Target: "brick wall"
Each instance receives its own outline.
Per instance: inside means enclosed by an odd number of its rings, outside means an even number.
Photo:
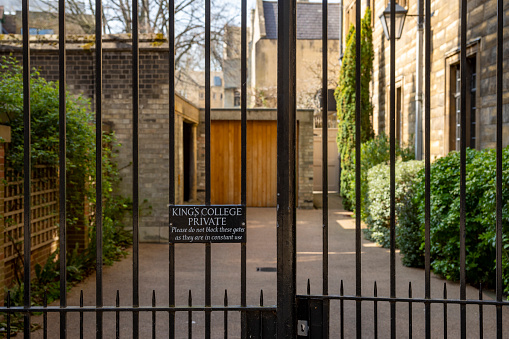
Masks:
[[[169,87],[168,45],[159,40],[154,36],[150,35],[140,39],[139,108],[140,112],[139,129],[139,191],[141,202],[146,201],[142,206],[140,225],[140,240],[145,241],[163,242],[168,240],[168,226],[169,176],[168,172],[169,162],[169,101],[168,97]],[[104,36],[103,45],[103,100],[102,104],[103,122],[111,126],[120,144],[117,160],[122,180],[119,192],[125,196],[132,196],[133,161],[132,144],[133,125],[132,120],[132,62],[129,35],[124,35]],[[84,36],[68,42],[67,49],[67,88],[72,94],[85,96],[91,100],[91,109],[95,112],[95,54],[93,41]],[[183,203],[183,181],[182,126],[184,122],[198,124],[198,110],[183,99],[177,96],[175,128],[176,192],[176,203]],[[39,69],[41,76],[52,81],[58,81],[58,43],[49,35],[45,41],[34,40],[31,46],[31,66]],[[7,55],[11,53],[22,62],[21,46],[10,40],[0,42],[0,55]],[[148,206],[153,207],[150,215]]]

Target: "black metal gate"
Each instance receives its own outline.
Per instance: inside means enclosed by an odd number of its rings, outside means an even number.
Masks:
[[[205,316],[205,337],[211,338],[211,312],[223,312],[225,326],[224,337],[228,337],[228,313],[241,312],[241,337],[258,338],[295,338],[299,336],[313,338],[329,338],[329,322],[339,318],[340,332],[332,335],[344,337],[344,302],[354,302],[356,311],[356,337],[363,338],[363,304],[372,303],[375,309],[374,326],[377,337],[377,305],[384,303],[389,304],[391,337],[396,337],[396,305],[423,304],[425,309],[425,338],[431,338],[431,305],[438,304],[447,309],[447,305],[459,305],[461,314],[461,337],[466,339],[466,305],[477,305],[482,315],[482,307],[496,307],[496,330],[498,338],[502,338],[503,310],[509,303],[503,300],[502,261],[502,176],[503,18],[503,0],[497,0],[498,12],[497,39],[497,122],[496,149],[497,153],[496,264],[497,275],[496,300],[466,300],[465,262],[466,168],[466,114],[461,115],[461,194],[460,247],[461,258],[460,299],[431,298],[430,269],[430,114],[431,1],[425,1],[425,150],[426,211],[425,238],[425,298],[412,298],[411,290],[408,298],[396,295],[395,266],[395,63],[395,36],[391,34],[390,85],[390,154],[391,199],[390,256],[390,295],[385,297],[374,296],[366,296],[361,289],[361,222],[359,207],[356,216],[356,295],[344,295],[342,286],[339,294],[329,294],[328,241],[327,122],[327,28],[328,6],[327,0],[323,1],[322,51],[323,81],[323,211],[322,294],[297,295],[296,280],[296,64],[296,0],[278,0],[278,130],[277,263],[277,306],[263,306],[263,298],[258,306],[248,306],[246,300],[246,242],[240,243],[241,263],[241,305],[229,306],[226,295],[224,305],[211,305],[211,242],[205,243],[205,301],[203,305],[177,305],[175,298],[175,243],[170,242],[168,287],[170,297],[168,306],[142,306],[139,300],[139,234],[138,153],[139,87],[138,7],[137,0],[132,1],[133,17],[132,53],[133,75],[133,221],[133,293],[131,306],[103,305],[102,246],[102,169],[101,165],[102,125],[102,18],[100,9],[96,11],[95,62],[96,72],[95,77],[97,202],[96,213],[97,236],[96,303],[94,307],[68,306],[66,298],[66,263],[64,254],[60,262],[60,306],[31,305],[30,280],[31,224],[30,180],[31,174],[30,139],[30,79],[29,0],[22,0],[23,44],[24,152],[24,307],[2,306],[0,312],[6,314],[7,337],[10,337],[10,318],[13,313],[24,313],[24,338],[30,338],[31,313],[42,312],[45,318],[50,312],[60,314],[60,338],[66,338],[67,318],[68,313],[79,313],[81,334],[83,335],[83,313],[90,312],[96,314],[96,337],[103,338],[104,313],[115,313],[117,330],[119,325],[118,313],[132,313],[133,337],[139,338],[139,312],[153,313],[153,326],[157,315],[166,315],[172,338],[179,337],[175,332],[175,313],[187,311],[190,321],[194,312],[203,312]],[[241,206],[245,208],[246,197],[247,51],[247,0],[242,0],[241,57],[241,107],[242,159]],[[65,89],[66,77],[65,0],[59,0],[60,136],[60,159],[66,159],[66,108]],[[210,57],[210,0],[206,0],[205,50],[206,76],[205,82],[206,166],[206,205],[210,205],[210,79],[211,62]],[[461,4],[461,64],[466,64],[466,32],[467,6],[464,0]],[[170,190],[169,205],[175,206],[174,138],[169,138],[170,160]],[[361,178],[360,137],[356,137],[356,204],[360,206]],[[60,174],[60,225],[66,225],[66,176]],[[170,81],[169,136],[175,134],[175,82]],[[174,16],[170,16],[169,31],[170,79],[174,79]],[[361,1],[356,2],[357,55],[361,54],[360,31]],[[360,136],[361,104],[356,102],[356,136]],[[461,111],[466,112],[466,80],[461,85]],[[66,248],[66,227],[60,227],[60,248]],[[340,302],[340,315],[329,315],[332,302]],[[391,2],[391,31],[395,32],[395,3]],[[60,173],[66,173],[66,161],[60,161]],[[361,71],[360,58],[357,58],[356,69],[358,75]],[[357,81],[356,94],[360,98],[361,82]],[[101,8],[102,0],[95,0],[96,8]],[[192,334],[192,322],[189,321],[188,336]],[[466,78],[465,67],[461,67],[462,79]],[[169,8],[175,8],[174,0],[169,0]],[[411,320],[408,337],[412,336]],[[243,225],[247,222],[243,213]]]

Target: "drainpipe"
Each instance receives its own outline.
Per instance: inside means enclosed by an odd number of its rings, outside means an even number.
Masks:
[[[423,72],[422,68],[423,60],[423,44],[424,22],[423,7],[424,9],[424,0],[419,0],[418,3],[417,19],[418,21],[416,47],[416,83],[415,106],[415,160],[422,160],[422,109],[423,105],[422,86]]]
[[[339,3],[339,65],[341,68],[343,56],[343,0],[340,0]]]

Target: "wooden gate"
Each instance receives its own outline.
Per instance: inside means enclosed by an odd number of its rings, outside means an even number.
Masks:
[[[247,206],[268,207],[276,206],[277,190],[276,163],[277,141],[277,121],[247,121]],[[241,121],[217,120],[211,122],[211,198],[212,204],[240,204],[241,198],[241,175],[239,168],[241,161]]]

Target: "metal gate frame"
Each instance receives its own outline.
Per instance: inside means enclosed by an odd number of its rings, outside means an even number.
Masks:
[[[168,306],[139,306],[138,238],[139,222],[139,150],[138,146],[139,82],[138,2],[133,0],[133,42],[132,51],[133,73],[133,293],[132,306],[121,307],[103,304],[102,255],[102,167],[102,18],[100,10],[96,10],[96,93],[96,145],[97,197],[96,216],[97,234],[96,305],[90,307],[68,306],[66,298],[66,261],[63,255],[60,261],[60,306],[31,306],[30,275],[31,230],[30,199],[31,154],[30,111],[30,52],[29,29],[23,29],[24,161],[24,305],[20,307],[2,306],[0,312],[7,314],[8,337],[10,337],[10,318],[13,313],[24,313],[24,338],[30,338],[31,312],[43,312],[45,319],[50,311],[60,314],[60,338],[66,338],[67,314],[71,312],[92,312],[96,314],[96,338],[103,337],[103,313],[108,312],[124,312],[133,314],[133,338],[139,338],[139,312],[152,312],[154,321],[156,312],[169,314],[170,337],[175,338],[175,312],[205,312],[205,338],[211,337],[211,312],[224,312],[226,324],[228,320],[228,312],[241,311],[242,337],[268,337],[263,331],[270,329],[272,337],[277,313],[277,338],[295,338],[298,333],[298,310],[312,308],[319,310],[308,317],[310,332],[307,337],[328,337],[329,302],[335,300],[356,302],[356,323],[357,339],[362,337],[362,302],[385,302],[391,305],[391,337],[396,338],[396,303],[421,303],[425,305],[426,339],[431,337],[430,304],[459,304],[461,312],[461,337],[466,339],[466,305],[496,306],[497,338],[502,338],[502,307],[509,305],[508,301],[503,301],[502,263],[502,172],[503,0],[498,0],[497,53],[497,128],[496,149],[497,153],[496,188],[496,301],[466,300],[465,257],[466,163],[466,81],[461,84],[461,107],[460,230],[460,299],[431,299],[430,287],[430,75],[431,40],[430,19],[425,21],[425,140],[425,298],[403,298],[396,295],[395,270],[395,35],[390,37],[390,215],[390,297],[363,297],[361,287],[361,237],[360,208],[356,208],[356,292],[354,296],[330,295],[328,289],[328,261],[327,124],[323,124],[323,247],[322,270],[323,278],[322,295],[297,295],[296,290],[296,0],[278,0],[278,129],[277,266],[277,306],[247,306],[246,301],[246,243],[241,243],[241,305],[229,306],[225,297],[225,306],[211,306],[211,243],[205,244],[206,265],[205,274],[205,302],[203,306],[175,306],[175,246],[171,243],[169,250],[169,280],[170,300]],[[59,70],[60,92],[59,123],[60,159],[66,159],[66,112],[65,85],[66,81],[65,0],[59,0]],[[246,46],[247,2],[242,0],[241,33],[241,101],[242,161],[241,204],[246,205],[246,96],[247,62]],[[206,76],[205,80],[206,166],[206,205],[210,202],[210,0],[205,0],[205,48]],[[327,19],[328,1],[323,0],[322,48],[323,76],[322,82],[323,121],[327,121]],[[360,169],[360,130],[361,104],[356,101],[356,205],[360,207]],[[175,205],[174,138],[169,138],[170,159],[169,204]],[[461,64],[466,64],[466,34],[467,6],[464,0],[461,4]],[[60,175],[60,225],[66,225],[66,175]],[[174,79],[174,15],[170,15],[169,46],[170,79]],[[169,136],[174,135],[175,123],[174,81],[170,81]],[[356,54],[361,55],[360,31],[361,1],[356,2]],[[22,23],[24,28],[29,27],[29,0],[22,0]],[[66,227],[60,227],[60,248],[66,248]],[[395,32],[395,2],[391,2],[391,31]],[[426,0],[425,18],[431,18],[430,0]],[[66,172],[66,161],[60,161],[59,168],[61,174]],[[356,74],[361,72],[360,57],[356,59]],[[361,84],[357,80],[356,95],[360,98]],[[466,79],[465,67],[461,68],[461,78]],[[102,0],[96,0],[96,8],[102,8]],[[169,0],[169,8],[174,8],[174,0]]]

